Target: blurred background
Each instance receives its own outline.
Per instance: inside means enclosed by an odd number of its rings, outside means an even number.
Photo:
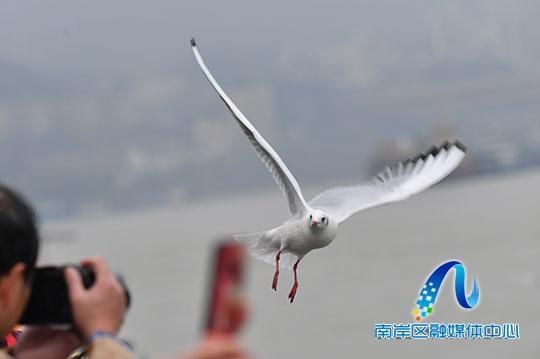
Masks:
[[[406,202],[369,211],[346,222],[333,246],[307,256],[302,266],[299,294],[293,306],[286,301],[289,283],[284,275],[277,295],[270,290],[273,268],[253,260],[248,285],[254,316],[244,338],[247,344],[260,358],[391,356],[453,355],[532,358],[540,356],[537,302],[540,297],[540,202],[540,72],[537,65],[540,60],[540,4],[534,1],[318,1],[156,1],[116,0],[105,3],[61,0],[24,2],[9,0],[0,4],[0,145],[1,181],[17,188],[32,200],[40,213],[45,241],[41,262],[68,263],[91,254],[105,254],[116,270],[124,273],[134,291],[134,305],[124,331],[144,357],[163,357],[184,349],[197,338],[203,317],[206,270],[212,241],[221,234],[261,230],[280,224],[287,216],[286,202],[236,124],[203,77],[190,51],[189,40],[194,35],[210,69],[231,97],[280,154],[310,197],[326,186],[359,182],[386,166],[448,139],[460,139],[469,149],[467,159],[449,181]],[[374,340],[373,323],[409,321],[419,285],[436,265],[450,258],[459,258],[480,281],[482,302],[473,313],[458,310],[448,286],[439,299],[433,321],[520,322],[523,338],[517,342],[386,342]]]

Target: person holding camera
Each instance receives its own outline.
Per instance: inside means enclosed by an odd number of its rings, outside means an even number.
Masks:
[[[58,358],[67,357],[72,350],[84,344],[87,358],[126,358],[130,356],[129,347],[116,336],[122,324],[127,305],[124,289],[102,258],[87,258],[81,264],[85,266],[91,266],[95,273],[95,283],[89,288],[85,290],[79,272],[73,268],[66,268],[65,273],[74,322],[74,330],[59,330],[46,327],[29,327],[18,337],[16,346],[9,352],[0,349],[0,358],[9,358],[11,354],[19,358]],[[0,338],[4,338],[14,327],[19,322],[30,296],[39,248],[39,236],[34,211],[21,195],[0,184]]]
[[[125,289],[117,278],[109,269],[105,260],[100,257],[87,258],[80,262],[82,267],[91,267],[95,275],[94,283],[87,289],[79,271],[73,267],[65,268],[64,273],[74,325],[73,329],[68,330],[45,326],[27,326],[20,332],[14,329],[21,319],[30,297],[40,243],[35,214],[32,208],[20,194],[0,184],[0,359],[11,358],[76,358],[80,357],[116,359],[132,357],[130,345],[117,337],[127,309],[127,299]],[[196,346],[182,357],[188,359],[246,359],[250,356],[233,335],[207,335],[202,338]],[[247,306],[244,300],[227,306],[227,327],[222,329],[227,332],[236,332],[243,324],[246,316]],[[16,342],[15,346],[7,350],[3,348],[1,339],[7,337]]]

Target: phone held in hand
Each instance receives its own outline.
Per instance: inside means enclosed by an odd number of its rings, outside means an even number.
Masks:
[[[232,239],[228,239],[220,242],[216,245],[214,256],[210,265],[210,282],[208,302],[205,325],[205,330],[207,334],[233,334],[234,328],[231,324],[231,306],[237,305],[238,301],[243,300],[245,260],[245,247]]]

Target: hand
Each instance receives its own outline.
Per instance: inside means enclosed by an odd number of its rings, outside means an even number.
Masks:
[[[224,334],[233,335],[239,333],[243,327],[249,315],[249,307],[245,295],[238,295],[236,296],[230,296],[227,301],[224,301],[218,309],[216,325],[209,334],[211,335],[216,334]]]
[[[123,288],[113,273],[111,273],[104,259],[99,257],[85,259],[80,263],[84,266],[91,266],[95,273],[95,283],[88,289],[84,288],[80,274],[75,268],[66,268],[65,274],[73,316],[74,322],[81,335],[86,338],[96,331],[105,331],[116,335],[121,326],[126,309],[126,300]]]
[[[83,344],[76,333],[70,330],[63,330],[55,329],[45,326],[30,326],[25,328],[23,332],[20,336],[14,350],[15,357],[20,359],[31,358],[50,359],[65,358],[77,348]]]
[[[241,295],[232,297],[225,303],[221,309],[221,325],[212,332],[207,333],[195,348],[195,349],[183,357],[185,359],[247,359],[251,357],[247,352],[237,341],[234,334],[238,333],[245,323],[248,316],[249,309],[247,301],[245,297]]]
[[[185,359],[249,359],[250,357],[244,348],[239,345],[234,337],[223,335],[211,335],[204,338],[193,351],[182,357]]]

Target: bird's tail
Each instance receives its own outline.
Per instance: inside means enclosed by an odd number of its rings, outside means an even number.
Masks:
[[[234,239],[245,246],[247,251],[254,257],[269,264],[275,265],[275,259],[277,254],[280,249],[280,241],[272,241],[272,236],[268,233],[271,231],[262,231],[260,232],[256,232],[233,235]],[[282,253],[280,256],[280,267],[286,269],[290,270],[295,260],[295,256],[289,253]]]
[[[271,264],[275,262],[275,257],[279,248],[275,249],[271,247],[271,240],[265,235],[267,231],[262,231],[260,232],[256,232],[240,234],[234,235],[235,240],[244,245],[247,251],[256,258]]]

